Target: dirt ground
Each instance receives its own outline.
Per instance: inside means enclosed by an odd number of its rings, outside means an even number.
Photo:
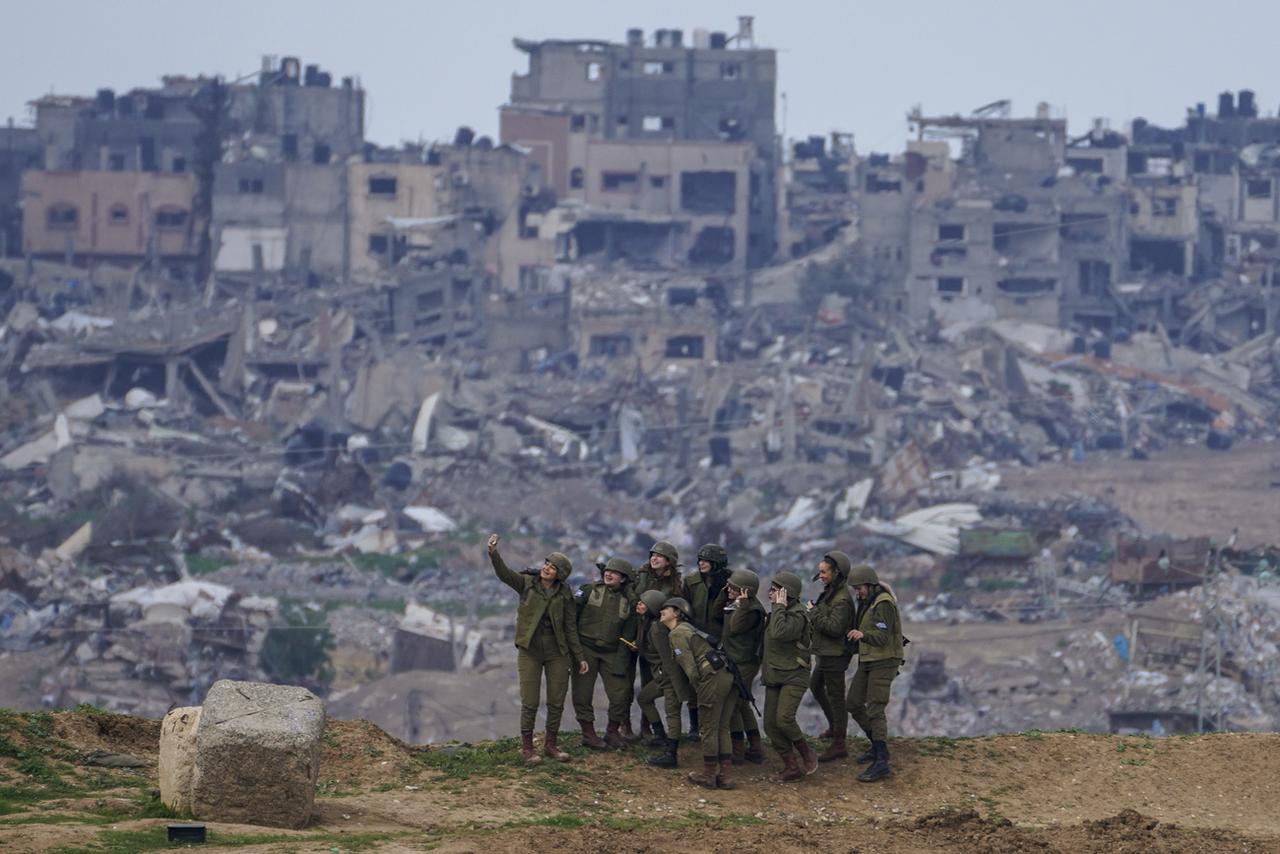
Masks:
[[[1034,468],[1010,467],[1002,470],[1002,488],[1027,499],[1060,497],[1073,492],[1096,496],[1110,502],[1152,532],[1163,532],[1182,537],[1209,536],[1216,542],[1225,542],[1234,527],[1239,529],[1239,547],[1280,543],[1280,489],[1271,485],[1280,482],[1280,444],[1240,444],[1226,452],[1212,451],[1200,445],[1175,447],[1153,454],[1149,460],[1138,461],[1119,454],[1092,454],[1081,463],[1047,463]]]
[[[327,729],[314,825],[300,832],[209,822],[209,851],[521,852],[552,849],[569,854],[606,851],[933,852],[1198,852],[1280,851],[1280,734],[1227,734],[1157,739],[1064,733],[1037,733],[968,739],[903,739],[890,742],[896,774],[879,784],[859,785],[852,762],[823,765],[812,777],[791,786],[770,782],[781,766],[773,755],[764,766],[742,765],[733,791],[700,789],[683,780],[699,750],[685,745],[678,773],[646,767],[641,748],[618,754],[586,754],[572,734],[565,738],[574,760],[524,769],[511,740],[481,745],[410,748],[365,723],[332,721]],[[56,796],[10,805],[0,821],[0,849],[8,852],[139,851],[163,848],[165,818],[98,817],[120,796],[107,792],[95,798]],[[155,723],[95,714],[87,723],[75,713],[55,714],[50,755],[72,758],[100,748],[131,752],[150,764],[134,773],[143,788],[155,782]],[[12,784],[22,772],[11,759],[0,759],[0,769]]]

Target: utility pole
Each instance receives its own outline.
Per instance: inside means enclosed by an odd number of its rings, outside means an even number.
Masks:
[[[1222,648],[1216,582],[1219,575],[1218,551],[1212,545],[1205,559],[1202,573],[1201,598],[1202,604],[1200,646],[1197,674],[1196,708],[1197,732],[1204,732],[1206,683],[1211,655],[1215,677],[1221,675]],[[1220,707],[1214,717],[1214,729],[1221,729],[1222,711]],[[1214,647],[1210,654],[1209,646],[1211,633]]]

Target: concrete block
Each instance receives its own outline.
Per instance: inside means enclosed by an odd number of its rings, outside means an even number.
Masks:
[[[191,808],[191,787],[196,757],[196,734],[202,711],[201,707],[179,707],[168,712],[162,722],[158,762],[159,784],[162,803],[180,812]]]

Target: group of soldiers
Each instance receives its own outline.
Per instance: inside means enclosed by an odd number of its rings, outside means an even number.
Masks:
[[[597,565],[601,578],[572,592],[567,584],[573,567],[565,554],[552,551],[537,571],[512,571],[502,558],[496,533],[488,538],[488,554],[497,577],[520,595],[515,638],[520,686],[522,755],[527,764],[570,758],[557,744],[566,695],[570,693],[585,747],[598,750],[621,749],[646,737],[657,750],[647,761],[655,767],[677,768],[683,707],[688,705],[688,737],[701,743],[704,767],[687,775],[690,782],[710,788],[734,788],[734,765],[764,762],[761,727],[784,764],[778,782],[798,781],[825,763],[848,757],[848,721],[851,717],[867,736],[868,746],[856,761],[867,766],[857,778],[869,783],[890,775],[886,711],[893,681],[904,659],[904,640],[895,595],[868,564],[853,566],[847,554],[834,550],[822,555],[814,579],[824,585],[816,600],[803,602],[803,579],[789,570],[776,573],[767,587],[768,611],[759,599],[761,578],[750,569],[729,570],[727,552],[717,544],[705,544],[697,552],[697,570],[682,576],[678,550],[666,540],[653,543],[647,561],[638,569],[619,556]],[[826,717],[828,746],[817,755],[796,721],[805,690],[811,691]],[[603,737],[596,732],[593,694],[599,680],[608,699],[608,721]],[[546,729],[541,755],[535,748],[533,733],[544,684]],[[757,710],[751,688],[758,675],[766,690],[763,714]],[[642,713],[639,731],[632,731],[631,708],[637,702]],[[857,666],[846,693],[846,672],[856,654]]]

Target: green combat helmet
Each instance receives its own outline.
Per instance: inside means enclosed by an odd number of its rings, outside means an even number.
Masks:
[[[691,608],[688,602],[684,598],[678,597],[668,598],[663,604],[661,608],[673,608],[686,619],[691,619]]]
[[[752,596],[758,595],[760,584],[759,576],[755,572],[748,569],[736,569],[729,576],[728,583],[739,589],[745,590]]]
[[[791,602],[799,601],[803,592],[803,583],[799,576],[789,571],[783,571],[776,574],[772,580],[772,584],[781,587],[787,591],[788,597]]]
[[[728,561],[727,553],[724,548],[717,544],[705,544],[699,548],[697,555],[699,561],[707,561],[715,567],[724,567]]]
[[[603,575],[604,572],[615,572],[623,576],[626,582],[632,581],[634,577],[634,568],[630,562],[620,557],[615,557],[608,560],[607,563],[597,565]]]
[[[861,564],[852,568],[849,574],[848,583],[852,586],[865,585],[863,584],[871,585],[879,583],[878,577],[875,571],[870,565],[865,564]]]
[[[838,550],[835,550],[825,553],[822,560],[832,565],[835,569],[835,579],[837,582],[846,580],[849,574],[851,566],[851,560],[847,554]],[[819,576],[816,573],[813,580],[817,580]]]
[[[665,595],[662,591],[654,589],[644,592],[640,597],[640,601],[645,605],[647,613],[656,618],[667,600]]]
[[[672,568],[677,567],[679,559],[678,552],[674,545],[667,541],[656,541],[650,550],[650,554],[657,554],[666,558],[669,562]]]
[[[552,552],[544,559],[555,567],[557,572],[557,578],[561,581],[566,581],[572,573],[572,565],[570,559],[564,554],[560,552]]]

